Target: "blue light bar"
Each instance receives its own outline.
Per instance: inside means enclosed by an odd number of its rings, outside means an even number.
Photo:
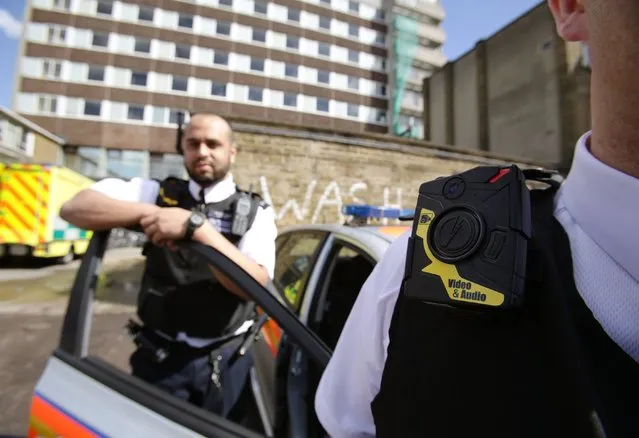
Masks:
[[[406,216],[412,216],[414,213],[414,209],[386,208],[367,205],[350,204],[352,205],[344,205],[342,209],[343,214],[359,218],[376,218],[380,219],[384,218],[391,219],[397,219]]]

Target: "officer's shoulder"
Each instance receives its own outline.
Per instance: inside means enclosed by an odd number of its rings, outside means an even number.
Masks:
[[[258,205],[264,209],[268,208],[270,206],[259,193],[254,192],[242,189],[243,188],[237,187],[236,188],[238,193],[241,193],[246,195],[250,195],[253,201],[258,203]]]
[[[172,188],[183,188],[188,186],[188,180],[172,176],[170,176],[163,179],[159,179],[155,178],[153,180],[157,182],[161,187]]]

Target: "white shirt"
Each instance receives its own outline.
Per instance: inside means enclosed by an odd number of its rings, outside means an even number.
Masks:
[[[609,336],[632,357],[639,362],[639,228],[636,223],[639,212],[639,180],[609,167],[592,156],[587,147],[589,132],[578,141],[571,171],[555,198],[555,216],[567,233],[571,245],[575,283],[584,301]],[[375,428],[370,405],[379,390],[389,343],[388,333],[392,315],[402,282],[409,231],[392,243],[363,286],[345,325],[332,357],[322,377],[316,394],[315,405],[317,416],[329,435],[336,438],[375,436]]]
[[[277,236],[277,230],[274,211],[271,206],[264,207],[260,206],[257,211],[253,224],[241,239],[238,244],[239,251],[260,265],[266,268],[271,279],[274,275],[275,255],[275,240]],[[134,178],[128,181],[114,178],[107,178],[94,184],[90,188],[118,200],[143,203],[154,204],[159,193],[159,183],[153,179]],[[204,195],[205,202],[209,203],[222,201],[235,193],[236,186],[230,172],[226,178],[212,186],[205,188]],[[194,346],[199,347],[211,342],[211,339],[189,338],[183,333],[178,333],[177,340],[183,340]],[[200,199],[200,192],[201,188],[195,181],[189,180],[189,190],[195,199]],[[211,219],[211,223],[215,226],[215,222]]]

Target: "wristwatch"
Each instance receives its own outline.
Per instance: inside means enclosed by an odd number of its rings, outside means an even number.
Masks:
[[[202,213],[198,212],[193,212],[190,216],[187,222],[187,226],[185,234],[183,239],[189,240],[191,239],[196,229],[203,225],[206,221],[206,217]]]

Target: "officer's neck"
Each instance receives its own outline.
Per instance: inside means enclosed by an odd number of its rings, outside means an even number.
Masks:
[[[639,110],[639,91],[636,87],[636,79],[617,77],[614,81],[609,75],[597,74],[593,68],[591,80],[591,99],[592,133],[590,140],[590,151],[598,159],[609,166],[634,177],[639,179]]]

